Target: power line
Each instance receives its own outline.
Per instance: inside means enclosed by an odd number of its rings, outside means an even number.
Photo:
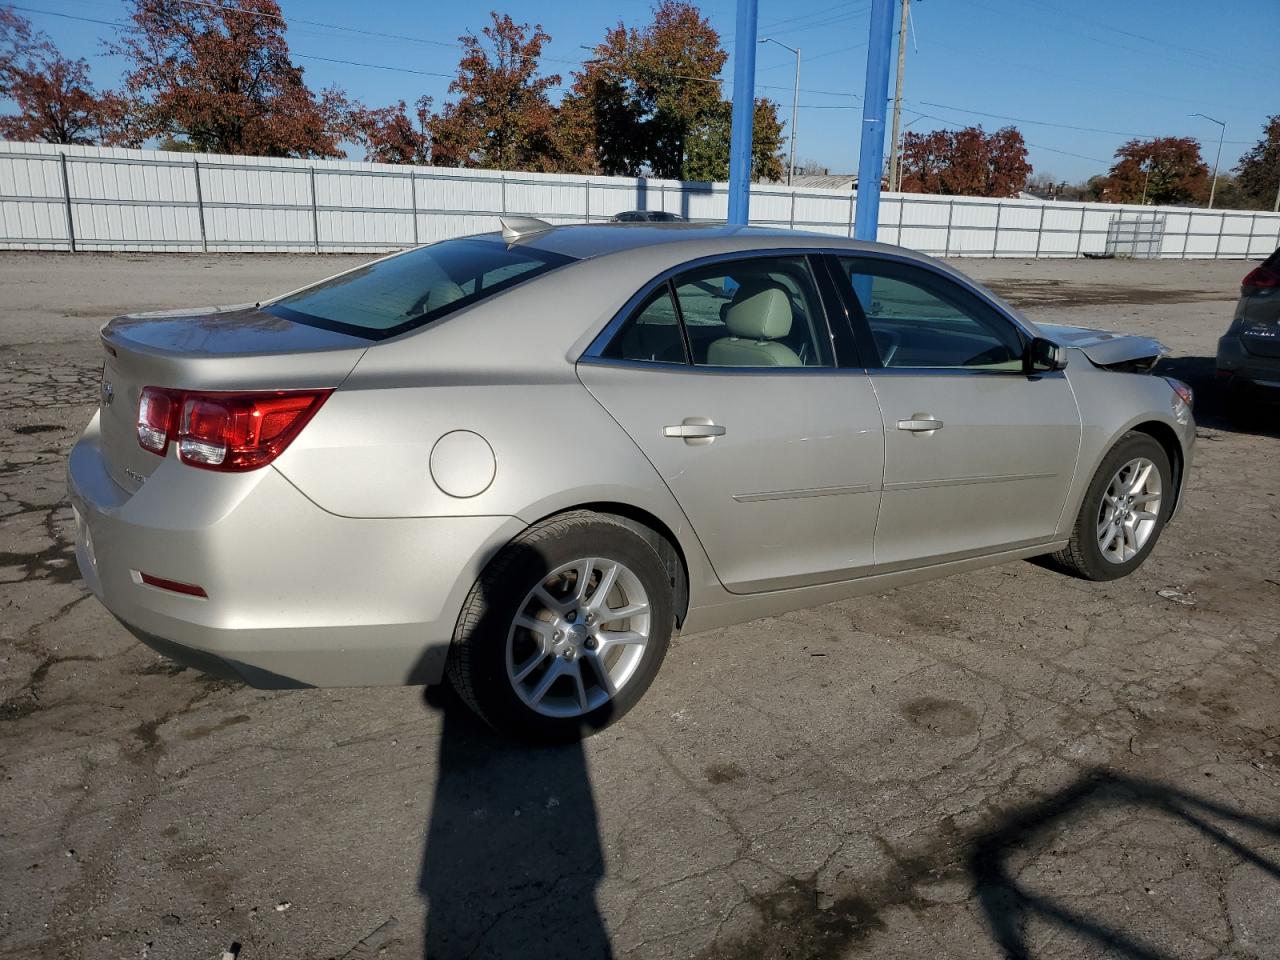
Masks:
[[[915,102],[922,106],[928,106],[951,111],[1034,125],[1046,126],[1076,131],[1145,139],[1152,139],[1158,135],[1144,132],[1121,131],[1006,115],[981,111],[935,102],[921,100]],[[1255,141],[1223,141],[1235,145],[1251,145]]]

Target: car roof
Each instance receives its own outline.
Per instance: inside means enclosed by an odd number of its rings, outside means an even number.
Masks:
[[[821,233],[777,228],[690,222],[608,222],[610,223],[558,225],[522,237],[513,244],[582,260],[623,253],[661,245],[680,246],[680,257],[687,259],[761,247],[780,247],[789,246],[875,249],[880,246]],[[499,232],[477,235],[505,243]]]

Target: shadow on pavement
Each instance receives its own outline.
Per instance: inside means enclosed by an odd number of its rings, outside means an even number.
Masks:
[[[427,907],[424,934],[424,958],[435,960],[458,958],[574,958],[600,960],[614,955],[594,898],[604,867],[595,803],[581,742],[539,747],[496,735],[448,686],[426,688],[425,701],[444,715],[439,760],[418,887]],[[488,603],[476,631],[505,637],[509,622],[496,596]]]
[[[1170,956],[1130,935],[1073,910],[1043,894],[1024,889],[1006,862],[1020,847],[1051,832],[1069,818],[1077,818],[1088,808],[1127,807],[1159,811],[1189,826],[1280,882],[1280,863],[1263,857],[1212,817],[1231,827],[1246,827],[1280,841],[1280,820],[1256,817],[1174,787],[1101,769],[1089,772],[1067,788],[1039,802],[1016,809],[1005,816],[997,827],[975,837],[968,849],[967,869],[995,942],[1010,960],[1033,957],[1024,934],[1027,922],[1035,917],[1109,949],[1109,955],[1142,960],[1162,960]]]

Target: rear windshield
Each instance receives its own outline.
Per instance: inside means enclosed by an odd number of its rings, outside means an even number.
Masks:
[[[263,307],[266,311],[294,321],[374,339],[383,339],[411,330],[574,260],[564,255],[515,246],[493,239],[462,238],[443,241],[368,265],[283,298]]]

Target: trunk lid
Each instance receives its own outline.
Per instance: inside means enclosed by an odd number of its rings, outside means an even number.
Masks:
[[[1079,349],[1095,366],[1138,372],[1148,372],[1161,357],[1170,353],[1169,349],[1159,341],[1149,337],[1122,334],[1068,325],[1038,323],[1037,327],[1047,338],[1063,346]]]
[[[369,341],[342,333],[305,326],[260,310],[255,304],[132,314],[113,319],[100,332],[106,355],[100,392],[102,445],[108,471],[117,484],[129,492],[136,491],[163,460],[138,444],[137,419],[140,392],[148,386],[198,390],[266,390],[336,387],[345,379],[368,347]]]

